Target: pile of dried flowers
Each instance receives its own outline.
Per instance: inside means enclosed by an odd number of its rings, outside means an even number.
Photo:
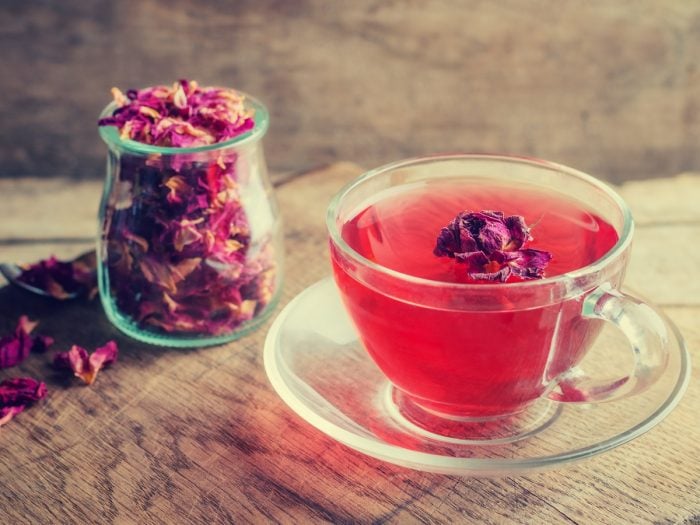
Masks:
[[[274,294],[276,270],[272,239],[264,237],[254,242],[247,207],[257,203],[244,203],[244,187],[250,174],[240,164],[236,150],[224,148],[212,152],[139,155],[120,154],[112,200],[105,211],[103,235],[105,264],[111,295],[117,310],[134,321],[139,327],[166,333],[174,332],[208,336],[227,334],[262,311]],[[171,87],[159,86],[139,90],[113,91],[116,107],[111,116],[100,119],[99,126],[117,126],[121,138],[157,146],[175,148],[203,146],[227,141],[253,129],[255,121],[241,94],[231,89],[199,87],[195,81],[181,80]]]

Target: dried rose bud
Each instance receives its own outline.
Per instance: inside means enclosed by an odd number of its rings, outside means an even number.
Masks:
[[[14,333],[0,338],[0,369],[12,367],[25,360],[32,351],[40,353],[45,351],[54,342],[51,337],[40,335],[30,335],[39,322],[30,321],[27,316],[21,316]]]
[[[512,274],[524,279],[538,279],[543,277],[544,269],[553,256],[548,251],[524,248],[524,244],[533,239],[523,217],[519,216],[506,216],[501,211],[489,211],[473,212],[463,211],[457,215],[450,224],[440,230],[434,251],[435,256],[447,256],[467,265],[467,273],[472,279],[505,282]]]
[[[47,391],[44,383],[27,377],[23,378],[14,378],[8,379],[0,383],[0,426],[5,424],[31,404],[45,397]]]
[[[79,378],[88,385],[94,384],[98,371],[116,361],[118,354],[118,348],[115,341],[111,341],[100,347],[90,354],[83,348],[74,344],[68,352],[57,353],[54,357],[54,367],[60,370],[71,370],[75,376]]]

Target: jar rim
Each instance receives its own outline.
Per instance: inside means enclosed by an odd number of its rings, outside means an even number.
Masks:
[[[244,92],[236,90],[244,99],[244,106],[254,110],[254,125],[252,129],[225,141],[194,147],[176,147],[158,146],[121,138],[116,126],[98,126],[99,133],[103,141],[109,146],[124,151],[141,154],[165,154],[169,155],[180,154],[190,154],[211,151],[226,148],[232,146],[240,146],[261,139],[266,133],[269,127],[269,113],[267,107],[257,99]],[[111,102],[100,112],[100,118],[110,117],[116,108],[116,102]]]

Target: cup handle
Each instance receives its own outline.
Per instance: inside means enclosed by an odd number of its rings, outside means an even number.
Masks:
[[[561,402],[570,402],[593,403],[615,400],[640,393],[654,383],[661,375],[667,367],[669,334],[666,323],[661,315],[652,306],[633,296],[614,289],[610,284],[605,284],[592,291],[584,301],[582,307],[583,318],[604,320],[616,326],[629,340],[634,362],[629,374],[614,380],[602,381],[588,375],[577,367],[562,375],[557,382],[559,388],[550,392],[549,398]]]

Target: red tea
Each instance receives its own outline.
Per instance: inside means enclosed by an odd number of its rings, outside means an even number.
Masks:
[[[334,272],[342,297],[368,351],[389,379],[422,406],[446,413],[477,416],[512,413],[541,395],[554,378],[577,362],[598,331],[598,324],[581,318],[581,298],[538,307],[508,303],[501,311],[455,310],[430,308],[405,300],[398,300],[361,284],[342,268],[340,251],[332,245]],[[619,238],[615,228],[582,204],[560,194],[528,186],[499,186],[471,181],[431,181],[384,190],[364,204],[342,227],[341,234],[346,243],[362,256],[387,268],[412,276],[449,283],[479,283],[468,277],[466,269],[452,258],[435,256],[433,252],[438,234],[460,211],[499,210],[506,215],[523,215],[533,237],[527,247],[548,251],[554,256],[545,269],[544,277],[551,277],[585,267],[599,259],[611,249]],[[508,281],[494,287],[494,293],[520,279],[512,275]]]

